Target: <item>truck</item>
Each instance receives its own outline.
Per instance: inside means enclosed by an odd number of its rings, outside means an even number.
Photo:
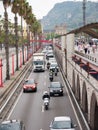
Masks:
[[[43,53],[34,53],[33,56],[33,70],[34,72],[45,71],[45,62],[46,64],[45,59],[45,54]]]

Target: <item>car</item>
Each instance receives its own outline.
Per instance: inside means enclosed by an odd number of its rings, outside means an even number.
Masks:
[[[46,55],[46,59],[49,60],[49,58],[53,58],[54,56],[54,54],[53,53],[49,53]]]
[[[57,62],[51,62],[51,64],[49,70],[54,72],[55,70],[55,68],[57,68],[57,72],[59,72],[59,68]]]
[[[75,130],[76,125],[72,123],[72,121],[70,117],[68,116],[57,116],[59,117],[54,117],[53,121],[50,123],[50,130]]]
[[[50,96],[59,95],[59,96],[63,96],[63,87],[61,83],[59,82],[51,82],[49,88],[49,90]]]
[[[47,62],[47,68],[50,68],[51,63],[57,63],[55,57],[51,58],[50,57],[48,61]]]
[[[19,120],[15,120],[17,119],[13,120],[9,120],[1,122],[0,123],[0,130],[25,130],[25,127],[23,122]]]
[[[33,79],[26,79],[23,84],[23,92],[28,92],[26,91],[30,92],[28,91],[36,92],[37,90],[37,82]]]

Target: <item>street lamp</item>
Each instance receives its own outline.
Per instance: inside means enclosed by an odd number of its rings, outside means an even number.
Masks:
[[[86,9],[86,0],[83,0],[83,25],[87,24],[86,23],[85,11]]]

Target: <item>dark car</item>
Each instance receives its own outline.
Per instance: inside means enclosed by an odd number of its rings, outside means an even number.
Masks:
[[[37,82],[33,79],[26,79],[24,83],[23,84],[23,92],[25,92],[30,91],[28,92],[32,91],[30,92],[36,92],[37,90]]]
[[[19,120],[7,120],[9,121],[4,121],[0,123],[0,130],[25,130],[25,127],[23,122]]]
[[[50,97],[51,96],[56,95],[63,96],[63,87],[61,83],[59,82],[51,82],[49,88]]]

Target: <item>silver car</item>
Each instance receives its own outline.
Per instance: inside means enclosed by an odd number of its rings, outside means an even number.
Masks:
[[[76,125],[73,125],[71,118],[67,116],[61,116],[57,117],[54,117],[54,118],[50,125],[50,130],[75,130]]]

